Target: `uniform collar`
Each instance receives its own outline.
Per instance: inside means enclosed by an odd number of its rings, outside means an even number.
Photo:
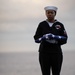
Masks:
[[[46,18],[46,21],[51,28],[54,24],[55,23],[58,22],[56,19],[54,23],[53,23],[49,22]]]
[[[52,23],[50,22],[46,19],[47,24],[48,23]],[[58,22],[55,18],[55,22],[53,24],[57,22]]]

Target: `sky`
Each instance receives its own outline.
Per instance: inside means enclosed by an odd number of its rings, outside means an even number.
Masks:
[[[66,30],[68,35],[68,40],[67,44],[63,45],[62,48],[63,50],[67,50],[70,51],[75,49],[75,40],[74,42],[75,38],[74,34],[75,32],[75,13],[74,15],[75,11],[75,0],[56,0],[58,1],[54,0],[0,0],[0,52],[24,52],[29,51],[27,52],[34,51],[38,51],[39,46],[40,45],[35,43],[33,37],[35,33],[36,29],[38,25],[41,21],[46,20],[46,18],[44,8],[45,6],[49,6],[49,5],[53,6],[57,6],[58,7],[57,16],[56,14],[56,19],[64,24]]]

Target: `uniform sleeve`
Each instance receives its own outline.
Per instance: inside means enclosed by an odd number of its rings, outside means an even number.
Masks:
[[[40,38],[41,36],[42,38],[42,28],[40,23],[37,28],[34,36],[34,40],[36,40]]]
[[[58,44],[61,45],[66,44],[67,43],[67,39],[68,39],[67,33],[64,27],[64,26],[63,24],[60,32],[60,36],[66,37],[64,38],[66,39],[62,39],[58,40]]]

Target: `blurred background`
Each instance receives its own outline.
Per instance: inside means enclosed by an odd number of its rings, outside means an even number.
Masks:
[[[0,0],[0,75],[41,75],[40,64],[39,66],[38,55],[38,50],[39,44],[36,44],[34,41],[33,37],[35,33],[36,29],[38,25],[41,21],[46,20],[45,11],[44,12],[44,7],[49,5],[56,6],[58,7],[57,16],[56,14],[56,19],[64,24],[66,30],[68,35],[68,40],[67,44],[66,44],[62,46],[64,58],[63,63],[61,74],[62,75],[75,75],[75,42],[75,0]]]
[[[35,33],[37,27],[39,23],[40,22],[46,19],[44,8],[44,7],[49,5],[53,5],[58,7],[58,11],[57,14],[56,19],[64,24],[66,30],[68,35],[68,43],[66,45],[62,46],[63,50],[74,50],[75,48],[75,35],[74,37],[75,31],[75,13],[74,15],[75,11],[75,0],[57,0],[59,1],[51,0],[0,0],[0,52],[24,52],[29,51],[27,52],[33,51],[37,51],[38,49],[39,44],[35,44],[33,37]]]

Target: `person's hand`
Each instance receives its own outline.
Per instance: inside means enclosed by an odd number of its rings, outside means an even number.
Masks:
[[[42,39],[43,38],[40,38],[34,41],[37,43],[40,43]]]
[[[53,39],[54,37],[54,35],[50,33],[43,35],[42,39],[44,40]]]

